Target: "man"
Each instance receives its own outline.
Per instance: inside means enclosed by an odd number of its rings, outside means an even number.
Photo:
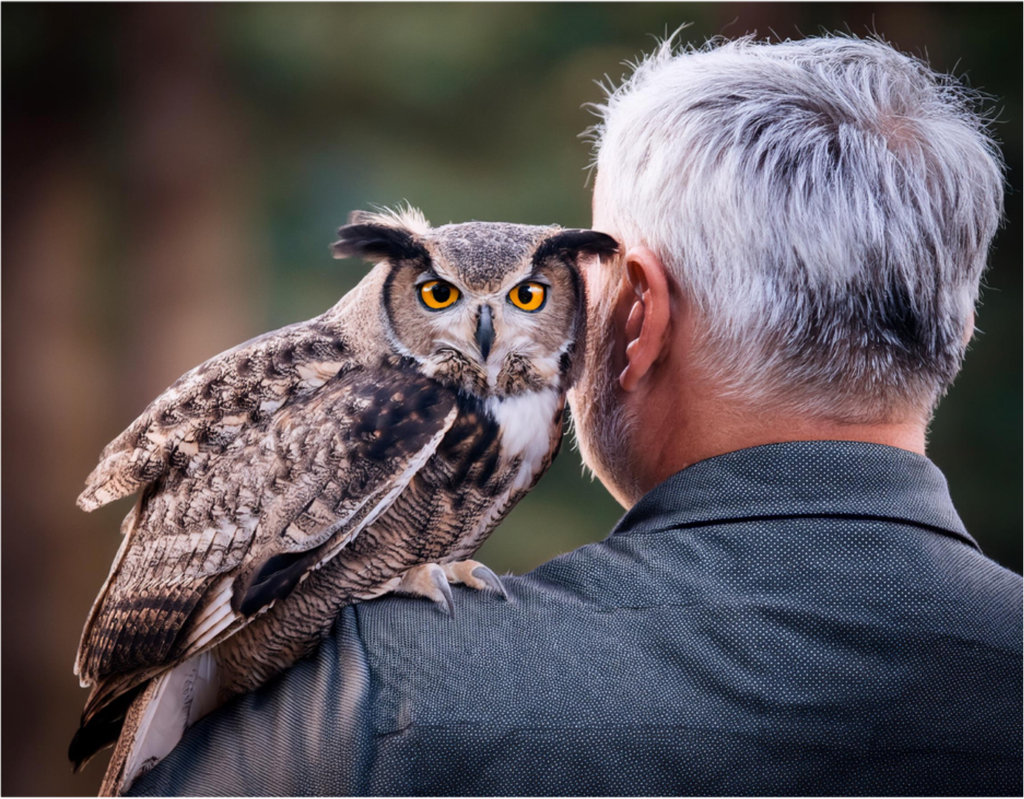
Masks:
[[[598,133],[593,225],[623,242],[621,258],[587,266],[592,331],[585,373],[571,400],[583,457],[628,511],[607,540],[562,556],[523,577],[505,579],[510,602],[467,595],[451,621],[426,604],[390,598],[346,609],[322,649],[265,691],[243,698],[193,729],[168,759],[135,785],[137,794],[953,794],[1021,794],[1022,579],[985,558],[952,509],[944,478],[924,455],[926,426],[937,401],[958,372],[971,331],[979,281],[1002,209],[1002,171],[997,152],[960,89],[880,42],[827,38],[772,45],[743,40],[674,55],[668,42],[609,97]]]

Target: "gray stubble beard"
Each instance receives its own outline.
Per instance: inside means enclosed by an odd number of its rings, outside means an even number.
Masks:
[[[637,421],[633,412],[621,404],[617,389],[617,381],[612,356],[614,339],[612,321],[614,298],[603,298],[591,307],[583,372],[568,395],[573,421],[573,433],[585,466],[621,501],[635,502],[641,494],[631,445]]]

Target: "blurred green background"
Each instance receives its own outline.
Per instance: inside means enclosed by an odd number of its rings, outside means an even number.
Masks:
[[[206,358],[260,332],[321,313],[361,278],[363,266],[331,260],[327,246],[350,210],[409,200],[437,224],[475,219],[588,226],[587,146],[575,138],[593,119],[579,106],[602,96],[593,79],[624,74],[623,62],[654,46],[649,37],[692,21],[686,40],[750,32],[791,38],[829,30],[879,34],[995,97],[1009,170],[1008,220],[997,241],[974,344],[961,378],[940,408],[932,430],[930,454],[947,473],[956,505],[987,554],[1013,570],[1021,570],[1021,183],[1021,5],[609,4],[535,5],[45,5],[2,5],[3,83],[3,620],[2,789],[4,794],[88,794],[96,792],[104,761],[73,778],[64,754],[85,697],[70,672],[81,624],[114,556],[128,500],[86,516],[73,503],[101,448],[178,375]],[[485,546],[480,558],[497,570],[526,571],[551,556],[605,536],[620,514],[616,504],[582,473],[578,454],[567,446],[555,467]]]

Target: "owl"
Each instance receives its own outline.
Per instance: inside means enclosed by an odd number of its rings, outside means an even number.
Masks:
[[[343,606],[393,592],[426,598],[453,613],[452,583],[505,595],[499,577],[470,556],[548,468],[560,447],[565,396],[582,363],[586,303],[577,261],[615,252],[615,239],[596,231],[478,222],[431,227],[418,211],[354,213],[333,246],[335,257],[360,256],[377,264],[359,284],[323,315],[252,339],[202,364],[179,379],[104,450],[77,503],[87,512],[135,492],[139,497],[122,524],[123,542],[85,624],[74,671],[91,691],[68,755],[77,769],[100,749],[116,743],[102,792],[117,795],[171,750],[190,725],[234,695],[253,690],[315,649]]]

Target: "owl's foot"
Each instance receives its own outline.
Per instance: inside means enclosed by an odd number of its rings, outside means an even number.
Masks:
[[[443,564],[442,568],[450,583],[460,583],[476,590],[483,590],[500,593],[503,598],[507,600],[508,596],[498,576],[485,565],[473,560],[465,560],[452,563]]]
[[[429,563],[414,567],[405,572],[395,592],[399,593],[423,597],[431,600],[450,616],[454,616],[454,601],[449,583],[462,584],[474,589],[495,592],[507,599],[507,594],[497,575],[482,563],[471,560],[445,564]]]
[[[450,616],[454,616],[454,602],[448,580],[442,567],[435,563],[429,563],[414,567],[405,572],[395,592],[423,597],[431,600]]]

